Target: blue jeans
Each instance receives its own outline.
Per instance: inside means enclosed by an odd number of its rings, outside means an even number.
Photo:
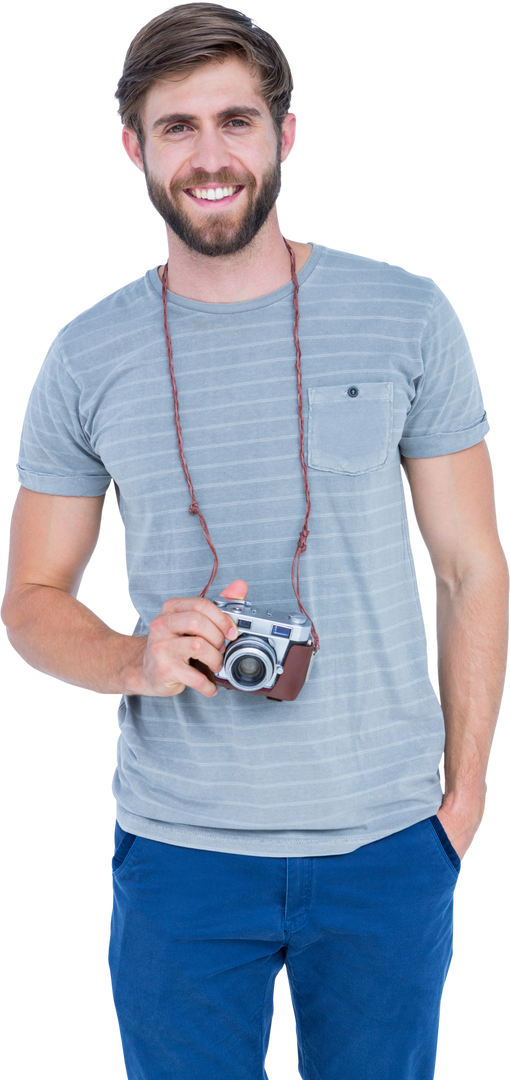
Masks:
[[[116,848],[113,861],[114,899],[109,960],[128,1080],[268,1080],[264,1065],[272,1020],[274,980],[282,965],[286,966],[296,1020],[299,1071],[304,1080],[433,1080],[441,995],[452,954],[453,893],[461,864],[436,816],[344,855],[287,858],[240,855],[177,846],[133,836],[116,827]]]

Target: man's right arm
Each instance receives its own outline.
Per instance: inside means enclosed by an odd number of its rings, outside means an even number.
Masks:
[[[160,613],[152,622],[148,636],[129,636],[115,632],[76,598],[82,575],[95,547],[99,533],[104,496],[62,496],[42,494],[21,487],[13,514],[7,588],[2,611],[11,644],[30,665],[61,680],[101,693],[141,694],[151,696],[174,696],[188,686],[211,698],[216,692],[214,684],[189,663],[189,658],[200,659],[212,672],[221,670],[224,638],[238,636],[230,618],[209,601],[201,598],[176,598],[166,601]]]

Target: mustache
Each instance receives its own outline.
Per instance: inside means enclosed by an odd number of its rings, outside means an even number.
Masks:
[[[255,179],[251,173],[237,175],[231,170],[224,168],[215,173],[209,173],[204,170],[197,170],[184,180],[180,180],[171,185],[171,191],[181,191],[188,188],[201,187],[207,184],[216,184],[219,186],[242,186],[250,188],[255,187]]]

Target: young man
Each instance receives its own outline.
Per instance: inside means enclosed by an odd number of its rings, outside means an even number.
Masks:
[[[163,1080],[176,1074],[213,1080],[264,1076],[275,974],[286,964],[296,1014],[300,1071],[305,1080],[429,1080],[433,1077],[440,999],[451,955],[453,893],[459,867],[483,815],[487,761],[501,694],[505,658],[507,573],[496,531],[484,409],[466,339],[448,301],[432,282],[381,263],[282,239],[275,207],[281,168],[294,143],[290,70],[276,42],[239,13],[210,3],[173,8],[144,27],[130,46],[118,91],[127,154],[145,174],[150,198],[166,222],[170,260],[75,319],[57,336],[32,392],[23,433],[9,581],[3,613],[13,645],[34,667],[101,693],[121,693],[111,954],[109,958],[129,1080]],[[219,673],[226,647],[239,633],[226,613],[202,596],[213,562],[196,513],[200,508],[219,558],[219,587],[227,598],[244,598],[295,613],[290,571],[307,508],[306,483],[312,509],[301,547],[300,596],[320,635],[320,649],[309,679],[292,702],[219,687],[189,660]],[[130,590],[140,618],[132,638],[113,632],[75,598],[97,538],[104,494],[113,477],[126,529]],[[400,464],[404,464],[437,578],[441,709],[428,680],[425,641],[409,545]],[[169,362],[173,362],[180,418],[175,417]],[[442,793],[437,769],[444,748],[446,788]],[[298,397],[301,401],[305,455],[301,461]],[[302,394],[298,393],[295,366],[301,348]]]

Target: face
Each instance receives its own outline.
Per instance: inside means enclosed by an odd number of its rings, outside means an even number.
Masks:
[[[259,92],[259,79],[249,66],[234,57],[221,63],[211,62],[202,65],[184,79],[169,79],[156,85],[149,91],[143,112],[145,139],[143,155],[134,132],[124,128],[123,141],[129,156],[145,173],[150,198],[170,229],[193,251],[210,256],[228,255],[241,250],[251,242],[273,210],[280,186],[280,164],[287,156],[293,144],[295,119],[290,113],[284,120],[281,143],[278,139],[269,110]]]

